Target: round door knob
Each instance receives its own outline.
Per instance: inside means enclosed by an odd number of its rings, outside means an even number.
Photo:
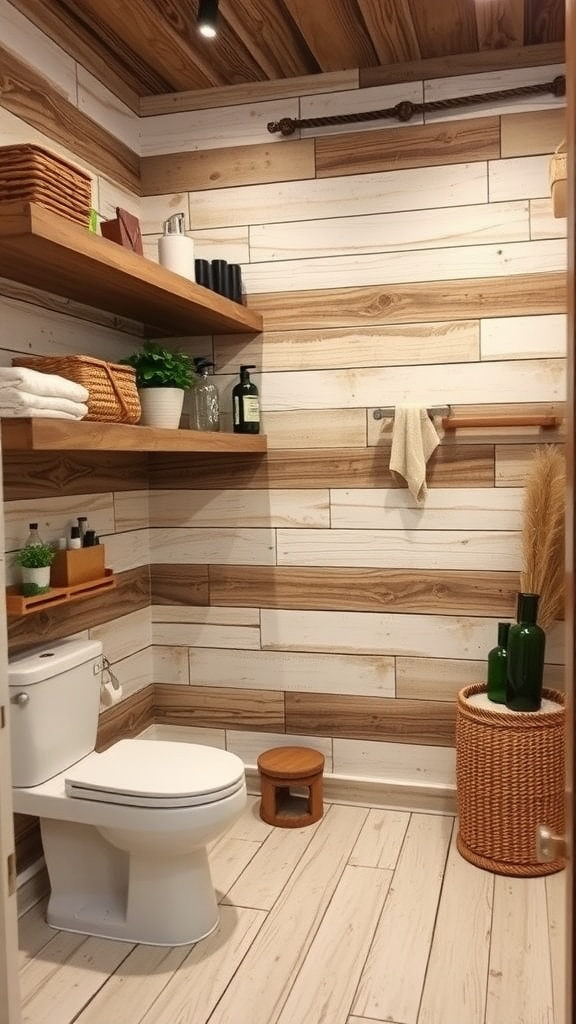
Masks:
[[[16,694],[10,698],[10,703],[14,704],[21,707],[25,706],[30,702],[30,696],[25,692],[21,692]]]
[[[568,854],[568,846],[566,836],[559,836],[553,833],[551,829],[545,825],[539,825],[537,832],[537,853],[538,859],[542,862],[549,862],[566,858]]]

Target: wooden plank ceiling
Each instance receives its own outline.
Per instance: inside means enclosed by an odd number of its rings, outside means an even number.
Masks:
[[[219,34],[216,40],[206,40],[196,32],[197,0],[11,0],[12,4],[66,48],[79,61],[100,70],[100,78],[119,83],[142,96],[358,68],[507,48],[516,51],[523,46],[563,41],[564,35],[564,0],[220,0]]]

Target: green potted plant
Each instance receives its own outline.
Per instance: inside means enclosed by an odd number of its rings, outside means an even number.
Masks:
[[[145,425],[157,427],[178,428],[183,404],[184,394],[191,386],[196,376],[192,357],[185,353],[168,349],[153,341],[146,341],[142,349],[121,362],[134,368],[136,372],[136,383],[139,393],[142,413],[140,422]]]
[[[16,555],[16,561],[21,570],[21,591],[24,596],[30,597],[48,592],[50,588],[50,570],[56,553],[50,544],[41,543],[40,544],[28,545],[21,549]]]

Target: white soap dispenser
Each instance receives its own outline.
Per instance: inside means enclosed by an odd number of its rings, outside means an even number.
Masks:
[[[159,261],[162,266],[195,282],[194,240],[187,236],[185,230],[185,214],[182,212],[171,215],[163,224],[163,234],[158,241],[158,251]]]

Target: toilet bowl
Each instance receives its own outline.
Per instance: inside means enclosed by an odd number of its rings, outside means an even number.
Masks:
[[[51,891],[46,919],[54,927],[109,938],[163,945],[194,943],[212,932],[219,920],[206,847],[240,815],[247,801],[243,762],[233,754],[215,748],[185,743],[134,739],[122,740],[101,754],[93,751],[99,705],[86,695],[101,684],[101,646],[95,642],[73,641],[16,659],[9,666],[13,736],[13,801],[16,812],[39,816]],[[67,748],[78,754],[78,734],[85,736],[93,736],[89,749],[70,763]],[[85,720],[96,705],[94,732],[88,730]],[[55,750],[54,730],[62,747]]]

